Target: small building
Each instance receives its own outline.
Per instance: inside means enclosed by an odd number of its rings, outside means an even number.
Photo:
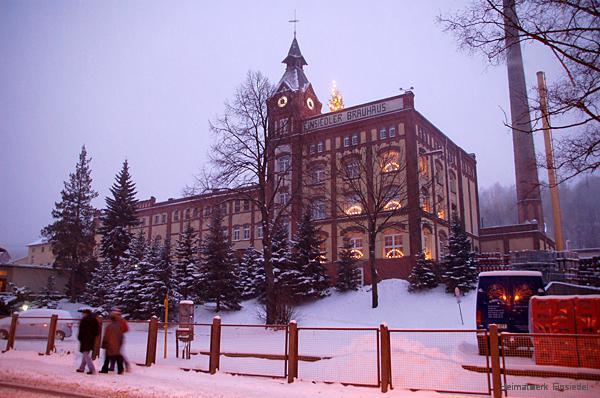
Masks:
[[[41,238],[28,244],[28,252],[26,257],[21,258],[14,261],[15,264],[38,265],[45,265],[49,266],[53,265],[55,259],[52,250],[51,245],[46,238]]]
[[[49,276],[54,276],[55,280],[55,290],[62,293],[65,289],[67,281],[67,276],[63,273],[49,265],[25,264],[14,264],[0,263],[0,293],[8,292],[8,284],[11,283],[19,287],[26,287],[34,294],[40,294],[47,285]]]

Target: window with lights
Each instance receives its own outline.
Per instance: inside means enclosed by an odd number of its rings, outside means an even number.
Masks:
[[[364,256],[363,247],[363,241],[362,237],[352,236],[348,238],[348,241],[351,247],[350,251],[351,251],[352,256],[356,259],[360,259]]]
[[[383,254],[385,258],[399,258],[404,257],[404,253],[402,243],[402,234],[389,234],[384,236],[384,250]]]
[[[428,176],[429,172],[429,161],[427,157],[425,156],[420,156],[419,161],[419,171],[421,175],[421,176],[425,177]]]
[[[358,215],[363,213],[363,208],[361,200],[359,196],[357,195],[351,195],[346,198],[344,206],[344,213],[347,215]]]
[[[400,170],[401,167],[400,162],[400,154],[396,151],[389,151],[384,153],[381,158],[381,162],[382,172],[386,173]]]

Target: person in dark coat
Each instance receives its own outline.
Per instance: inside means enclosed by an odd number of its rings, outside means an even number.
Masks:
[[[118,371],[118,374],[122,374],[124,370],[123,367],[123,359],[121,353],[121,349],[123,341],[123,334],[120,321],[115,316],[111,314],[110,319],[111,321],[106,328],[101,347],[105,349],[105,360],[100,373],[108,373],[110,364],[116,362]]]
[[[77,370],[77,372],[84,372],[86,364],[88,368],[88,374],[95,374],[95,368],[91,356],[91,352],[93,351],[96,338],[100,332],[100,325],[97,319],[88,308],[82,311],[84,316],[81,320],[79,326],[78,339],[80,343],[80,351],[82,354],[82,361],[80,366]]]

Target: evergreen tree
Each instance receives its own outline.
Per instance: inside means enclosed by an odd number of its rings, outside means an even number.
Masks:
[[[289,304],[293,299],[293,292],[289,291],[289,285],[285,286],[288,281],[289,271],[293,264],[291,251],[289,244],[289,233],[286,224],[279,222],[273,228],[273,233],[271,237],[272,242],[271,247],[274,281],[274,294],[277,302],[280,303],[284,302]],[[257,286],[259,290],[259,298],[264,301],[266,288],[264,269],[257,274]]]
[[[455,216],[451,224],[450,235],[448,242],[448,254],[445,256],[443,264],[443,273],[442,278],[446,285],[446,291],[453,294],[457,286],[463,294],[471,290],[475,287],[477,277],[477,268],[473,252],[471,250],[471,243],[464,229],[460,220]]]
[[[175,253],[176,261],[174,265],[175,270],[173,278],[173,283],[176,297],[181,300],[196,300],[198,295],[195,288],[197,285],[197,280],[199,276],[198,242],[197,235],[193,227],[188,224],[185,230],[180,234]]]
[[[208,234],[202,248],[202,262],[201,269],[203,285],[202,289],[204,300],[216,303],[216,311],[218,312],[222,309],[228,309],[237,310],[241,309],[240,303],[241,297],[236,276],[236,259],[231,247],[229,240],[225,235],[222,228],[222,217],[220,211],[217,206],[213,212],[209,228]]]
[[[352,245],[348,240],[344,240],[344,245],[338,254],[337,267],[337,277],[335,286],[338,291],[342,292],[350,290],[356,290],[360,287],[362,278],[360,270],[357,265],[357,260],[352,251]]]
[[[133,237],[130,243],[131,248],[127,252],[125,259],[115,271],[116,279],[117,284],[114,289],[114,298],[111,303],[119,307],[124,315],[128,315],[133,319],[140,319],[144,318],[143,311],[144,307],[141,301],[145,284],[145,277],[150,272],[151,264],[147,262],[149,249],[144,235],[141,230],[137,235]]]
[[[91,275],[90,281],[88,282],[84,296],[84,300],[91,305],[104,310],[109,311],[115,297],[115,272],[112,267],[111,263],[107,260],[103,260],[94,270]]]
[[[153,265],[145,282],[144,296],[143,299],[147,306],[146,312],[149,316],[153,315],[162,316],[165,310],[164,299],[168,292],[170,293],[169,302],[169,306],[173,309],[174,301],[172,298],[171,283],[172,277],[170,255],[170,242],[167,238],[162,244],[160,238],[156,237],[153,242],[150,251],[150,259],[147,261]]]
[[[257,297],[259,293],[257,283],[257,278],[260,271],[263,267],[262,254],[250,245],[244,252],[242,259],[240,263],[238,272],[239,284],[242,299],[251,299]]]
[[[293,297],[297,302],[306,299],[313,299],[322,298],[328,295],[328,291],[330,280],[325,268],[322,264],[324,258],[320,248],[323,241],[319,236],[317,227],[314,222],[310,211],[306,211],[298,224],[298,230],[293,249],[293,266],[288,268],[292,274],[288,279],[292,281],[290,287]]]
[[[435,288],[439,284],[433,268],[433,264],[431,260],[426,260],[424,252],[420,251],[416,257],[416,265],[412,269],[408,279],[410,284],[408,288],[410,292],[418,291]]]
[[[129,173],[129,168],[127,160],[125,160],[122,169],[116,177],[116,181],[113,185],[110,190],[112,197],[106,197],[106,208],[101,218],[101,223],[100,232],[102,236],[100,247],[100,254],[102,258],[106,260],[115,268],[122,263],[124,258],[126,258],[132,236],[128,229],[137,225],[138,221],[136,213],[136,206],[137,202],[135,198],[136,193],[134,184]]]
[[[69,174],[69,180],[64,182],[64,187],[61,193],[61,202],[56,202],[52,215],[54,222],[43,229],[42,233],[48,240],[51,245],[56,267],[66,272],[68,279],[66,292],[73,303],[84,291],[91,271],[96,265],[94,254],[95,238],[94,209],[91,203],[93,199],[97,197],[98,193],[92,189],[92,182],[90,164],[91,159],[87,157],[86,149],[83,145],[74,173]]]
[[[55,279],[54,275],[50,275],[47,280],[46,286],[42,289],[40,297],[36,303],[41,307],[52,308],[56,308],[56,299],[55,301],[56,289]]]

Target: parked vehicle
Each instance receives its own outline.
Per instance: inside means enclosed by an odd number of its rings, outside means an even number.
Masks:
[[[57,323],[56,338],[61,340],[72,335],[72,330],[74,321],[72,316],[68,311],[42,308],[43,309],[33,309],[20,312],[17,323],[16,334],[16,338],[48,338],[48,329],[50,325],[50,319],[53,314],[57,314],[59,319]],[[7,339],[10,328],[12,317],[7,317],[0,320],[0,339]]]
[[[481,329],[488,329],[490,324],[497,324],[499,332],[525,333],[529,332],[529,301],[533,295],[545,295],[542,273],[537,271],[492,271],[480,273],[477,288],[476,315],[476,328]],[[478,339],[478,345],[480,354],[486,353],[487,346],[484,342],[484,338],[481,335]],[[529,346],[529,339],[514,339],[514,347]]]

